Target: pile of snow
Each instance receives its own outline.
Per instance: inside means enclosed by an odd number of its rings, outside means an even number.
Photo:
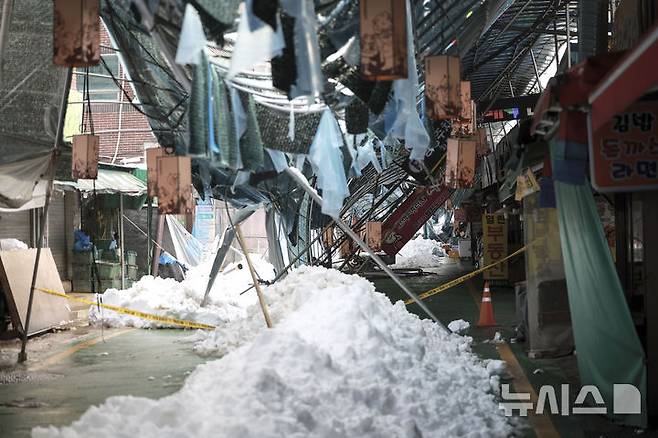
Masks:
[[[442,258],[446,256],[445,252],[442,247],[440,242],[420,237],[408,242],[399,252],[396,257],[396,263],[390,267],[399,269],[420,268],[427,268],[439,266]]]
[[[217,277],[211,290],[206,307],[200,307],[205,292],[213,257],[209,255],[204,262],[188,271],[182,283],[170,278],[166,279],[146,275],[126,290],[108,289],[102,296],[102,303],[167,317],[187,320],[212,325],[217,325],[246,316],[246,308],[257,301],[254,289],[244,294],[239,295],[253,283],[245,260],[230,264]],[[170,327],[166,324],[119,313],[105,309],[98,310],[97,306],[90,306],[89,319],[91,323],[102,323],[107,326],[114,327],[131,326],[141,328],[149,328]],[[251,255],[251,259],[261,279],[272,280],[275,276],[273,266],[256,255]]]
[[[498,406],[492,387],[497,377],[489,374],[486,365],[471,352],[471,338],[445,333],[435,324],[408,313],[402,301],[393,305],[386,296],[375,291],[372,284],[356,276],[348,276],[337,271],[316,267],[298,269],[277,285],[265,290],[275,318],[275,328],[266,329],[260,313],[250,311],[244,324],[256,332],[241,337],[243,346],[232,349],[225,344],[226,354],[221,359],[201,365],[193,372],[179,392],[158,400],[129,396],[111,397],[101,406],[91,408],[76,422],[64,428],[38,428],[33,431],[33,438],[138,436],[143,438],[169,436],[265,437],[436,437],[467,436],[507,437],[514,429]]]
[[[451,321],[448,325],[448,329],[452,332],[454,333],[461,334],[465,333],[470,327],[470,323],[462,319],[458,319],[460,320],[455,320]]]
[[[0,239],[0,251],[6,251],[27,250],[29,246],[22,241],[18,239],[10,238],[6,238],[4,239]]]

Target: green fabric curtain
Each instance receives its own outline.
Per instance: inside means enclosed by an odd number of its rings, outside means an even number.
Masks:
[[[596,385],[604,400],[608,415],[619,423],[646,428],[646,377],[645,354],[634,325],[606,240],[589,183],[574,185],[556,181],[555,190],[559,220],[561,245],[563,254],[578,366],[582,385]],[[617,415],[613,414],[614,400],[613,384],[633,384],[642,394],[642,415]],[[555,142],[551,146],[551,153],[554,157]]]

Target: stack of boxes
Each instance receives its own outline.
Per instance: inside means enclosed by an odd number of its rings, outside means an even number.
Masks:
[[[96,263],[98,275],[100,282],[100,289],[95,292],[102,292],[110,288],[121,289],[121,273],[120,254],[118,249],[104,249],[96,251]],[[86,252],[73,252],[73,290],[77,292],[92,292],[92,283],[91,285],[93,259],[91,251]],[[125,262],[126,266],[125,277],[125,287],[129,288],[138,277],[138,269],[136,261],[137,255],[135,251],[128,250],[125,254]]]

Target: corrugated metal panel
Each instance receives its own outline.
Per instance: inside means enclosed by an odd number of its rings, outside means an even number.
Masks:
[[[9,238],[19,239],[28,245],[30,244],[30,210],[8,213],[0,213],[0,239]]]
[[[51,202],[48,213],[48,239],[47,244],[50,248],[61,278],[66,279],[68,275],[67,272],[67,254],[66,240],[67,236],[66,223],[66,212],[64,198],[64,193],[55,191],[52,196]]]

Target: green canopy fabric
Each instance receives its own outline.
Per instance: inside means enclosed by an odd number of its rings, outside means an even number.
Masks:
[[[582,385],[595,385],[603,396],[608,416],[621,423],[638,427],[647,427],[646,404],[646,379],[645,354],[632,320],[602,227],[589,183],[574,185],[556,181],[555,186],[561,241],[578,366]],[[620,415],[613,412],[614,408],[624,408],[624,403],[615,403],[614,384],[633,384],[641,393],[642,413],[634,415]],[[551,155],[554,156],[555,141],[551,145]]]

